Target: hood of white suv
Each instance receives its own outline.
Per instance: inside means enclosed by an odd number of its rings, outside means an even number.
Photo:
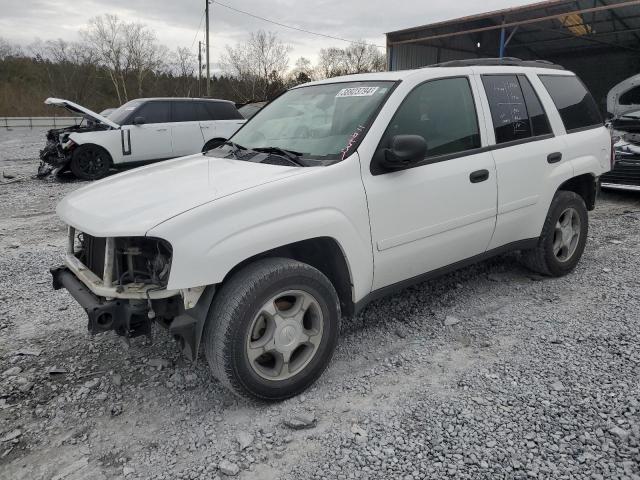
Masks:
[[[197,154],[139,168],[107,178],[77,190],[64,198],[58,205],[56,211],[60,218],[77,229],[91,235],[100,237],[119,236],[141,236],[157,225],[186,211],[217,199],[268,183],[305,172],[310,168],[271,165],[223,158],[218,158]]]
[[[119,125],[105,117],[99,114],[68,100],[50,97],[46,99],[44,103],[48,105],[53,105],[63,107],[70,111],[74,113],[80,113],[88,116],[99,122],[109,126],[116,129],[121,127]]]

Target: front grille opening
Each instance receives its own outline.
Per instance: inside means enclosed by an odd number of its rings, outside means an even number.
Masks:
[[[80,250],[76,252],[76,257],[93,273],[99,278],[103,279],[104,266],[105,258],[106,238],[102,237],[94,237],[85,233],[79,233],[77,239],[79,240]]]

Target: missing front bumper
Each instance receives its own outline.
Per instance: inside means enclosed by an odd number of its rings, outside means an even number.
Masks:
[[[93,294],[74,274],[67,266],[50,269],[53,279],[53,286],[55,290],[65,288],[83,308],[88,316],[88,329],[91,335],[113,330],[119,335],[129,338],[151,334],[151,321],[148,316],[148,307],[145,301],[131,301],[124,299],[117,299],[107,300]]]
[[[64,287],[84,309],[88,317],[87,328],[92,335],[113,330],[116,334],[129,338],[145,335],[151,337],[151,323],[155,321],[167,329],[186,358],[192,361],[197,359],[204,326],[215,291],[214,285],[208,287],[195,298],[193,308],[185,310],[179,297],[151,299],[154,310],[153,320],[149,315],[148,301],[122,298],[107,299],[96,295],[66,266],[50,269],[53,279],[53,287],[56,291]]]

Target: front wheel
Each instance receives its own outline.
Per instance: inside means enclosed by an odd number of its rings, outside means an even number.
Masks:
[[[80,145],[73,151],[70,166],[71,171],[77,178],[85,180],[96,180],[104,177],[108,174],[111,164],[111,158],[107,151],[96,145]]]
[[[340,323],[340,308],[334,287],[324,274],[309,265],[293,260],[281,258],[269,258],[260,260],[246,267],[231,277],[216,295],[206,323],[203,340],[205,353],[213,374],[226,386],[236,393],[266,400],[281,400],[294,396],[309,387],[327,367],[337,343]]]
[[[523,253],[523,259],[526,266],[539,273],[556,277],[565,275],[574,269],[582,256],[586,243],[588,231],[588,214],[585,203],[582,197],[572,191],[558,191],[552,202],[539,239],[536,247]]]

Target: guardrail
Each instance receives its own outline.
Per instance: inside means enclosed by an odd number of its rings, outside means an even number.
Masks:
[[[76,125],[82,121],[82,117],[64,117],[54,116],[52,117],[0,117],[0,128],[4,128],[8,129],[15,128],[26,128],[57,127],[64,127]]]

